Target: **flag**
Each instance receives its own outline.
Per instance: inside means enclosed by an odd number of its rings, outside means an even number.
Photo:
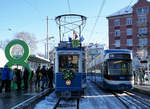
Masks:
[[[72,38],[70,37],[68,37],[69,42],[72,42]]]
[[[78,37],[75,31],[73,29],[73,38],[76,39]]]
[[[80,42],[83,42],[84,41],[84,37],[82,35],[80,38]]]

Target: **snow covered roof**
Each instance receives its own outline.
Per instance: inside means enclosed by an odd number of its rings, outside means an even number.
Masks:
[[[124,8],[108,16],[107,17],[107,18],[115,16],[123,15],[128,14],[132,14],[133,10],[132,6],[128,6]]]
[[[42,63],[40,62],[44,63],[48,63],[51,62],[47,59],[43,57],[36,55],[32,54],[30,55],[28,60],[32,62],[33,62]]]

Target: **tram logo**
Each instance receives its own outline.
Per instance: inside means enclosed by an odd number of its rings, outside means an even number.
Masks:
[[[72,40],[72,46],[75,47],[79,47],[80,43],[79,45],[79,40],[74,40],[76,39]]]

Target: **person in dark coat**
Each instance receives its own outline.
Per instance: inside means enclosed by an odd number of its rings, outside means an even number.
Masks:
[[[35,82],[33,80],[34,74],[34,70],[31,71],[31,76],[29,81],[30,89],[32,89],[33,84],[31,83]]]
[[[52,67],[48,69],[47,73],[49,81],[48,87],[51,88],[53,88],[53,67]]]
[[[2,71],[1,77],[2,81],[0,89],[0,93],[1,93],[3,88],[5,87],[5,92],[9,92],[10,90],[10,85],[12,78],[12,73],[10,68],[8,68],[8,64],[7,66],[6,64]]]
[[[42,82],[42,87],[41,85],[42,90],[44,90],[46,81],[47,79],[47,72],[45,66],[43,66],[41,70],[42,76],[41,78]]]
[[[27,68],[25,66],[24,71],[23,79],[24,83],[24,89],[27,90],[28,88],[28,84],[29,72]]]
[[[17,89],[17,91],[21,90],[21,70],[16,68],[13,70],[16,72],[14,72],[16,76]]]
[[[41,68],[40,70],[40,65],[39,65],[36,71],[36,75],[35,88],[36,88],[38,84],[38,89],[40,86],[40,75],[39,75]]]

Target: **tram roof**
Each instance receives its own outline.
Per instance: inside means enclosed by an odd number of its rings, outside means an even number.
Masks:
[[[104,54],[111,53],[120,53],[118,52],[125,53],[132,53],[132,51],[127,49],[107,49],[109,50],[104,50]]]
[[[43,57],[36,55],[31,54],[28,59],[28,61],[40,63],[48,63],[51,62],[47,59]]]
[[[72,48],[68,48],[56,47],[57,52],[59,50],[84,50],[84,47]]]

